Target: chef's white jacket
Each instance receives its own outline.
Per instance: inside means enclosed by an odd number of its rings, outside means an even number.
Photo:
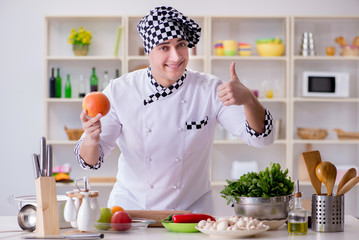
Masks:
[[[104,92],[108,97],[111,103],[111,108],[109,113],[101,119],[102,130],[100,144],[101,154],[108,155],[117,143],[122,153],[119,158],[117,180],[110,195],[108,207],[118,205],[126,209],[179,210],[189,210],[193,212],[212,213],[210,174],[210,156],[217,122],[234,135],[252,146],[259,147],[271,144],[275,138],[272,130],[269,135],[256,137],[250,135],[246,129],[246,121],[243,106],[224,106],[217,96],[217,86],[221,84],[220,80],[214,76],[189,70],[185,71],[187,75],[182,85],[171,94],[145,105],[144,101],[152,94],[156,93],[156,89],[147,76],[147,69],[129,73],[119,78],[112,80]],[[85,164],[78,154],[78,159],[84,168],[91,168]],[[77,151],[83,139],[81,139],[76,147]],[[100,167],[102,158],[98,164],[95,168]]]

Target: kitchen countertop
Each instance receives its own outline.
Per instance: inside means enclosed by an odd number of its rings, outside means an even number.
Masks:
[[[332,240],[357,239],[359,232],[359,221],[356,217],[345,215],[345,221],[344,232],[326,233],[321,233],[315,232],[309,229],[307,235],[293,238],[287,234],[286,225],[285,225],[274,231],[268,231],[257,235],[251,239],[274,239],[278,240],[291,239],[305,240],[303,239]],[[148,228],[147,230],[142,232],[124,233],[115,234],[111,233],[105,234],[105,239],[117,239],[136,240],[140,239],[153,240],[189,240],[206,239],[210,240],[221,239],[225,238],[210,237],[199,232],[197,233],[178,233],[170,232],[164,228]],[[16,216],[0,216],[0,239],[5,239],[9,240],[22,239],[21,236],[34,235],[33,233],[22,231],[18,225]],[[61,233],[65,234],[73,229],[61,229]]]

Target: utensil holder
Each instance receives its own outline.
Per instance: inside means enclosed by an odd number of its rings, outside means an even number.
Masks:
[[[57,201],[56,184],[55,177],[40,177],[35,180],[36,190],[37,207],[36,214],[36,233],[38,236],[59,235],[60,233],[58,212]]]
[[[312,223],[311,227],[313,231],[320,232],[340,232],[344,231],[344,195],[334,196],[320,195],[312,194]]]

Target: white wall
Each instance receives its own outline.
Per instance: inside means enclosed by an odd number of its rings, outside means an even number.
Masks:
[[[251,1],[245,0],[224,0],[220,1],[206,0],[183,0],[179,1],[149,0],[103,0],[99,1],[91,0],[31,0],[27,1],[21,0],[0,0],[0,136],[0,159],[1,163],[0,180],[0,215],[15,215],[19,211],[6,201],[10,194],[17,196],[35,194],[33,171],[30,157],[32,153],[39,152],[39,140],[42,135],[42,91],[43,63],[42,59],[43,41],[43,16],[49,15],[144,15],[153,7],[161,5],[171,5],[188,15],[252,15],[256,16],[265,15],[308,15],[313,16],[317,15],[340,16],[347,15],[354,16],[359,14],[359,1],[355,0],[270,0],[255,0]]]

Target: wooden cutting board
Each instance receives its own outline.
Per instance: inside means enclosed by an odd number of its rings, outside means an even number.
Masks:
[[[150,226],[148,227],[163,227],[161,221],[170,215],[175,214],[188,214],[192,212],[188,211],[177,211],[157,210],[126,210],[127,213],[132,217],[149,219],[156,220],[156,223],[148,225]]]

